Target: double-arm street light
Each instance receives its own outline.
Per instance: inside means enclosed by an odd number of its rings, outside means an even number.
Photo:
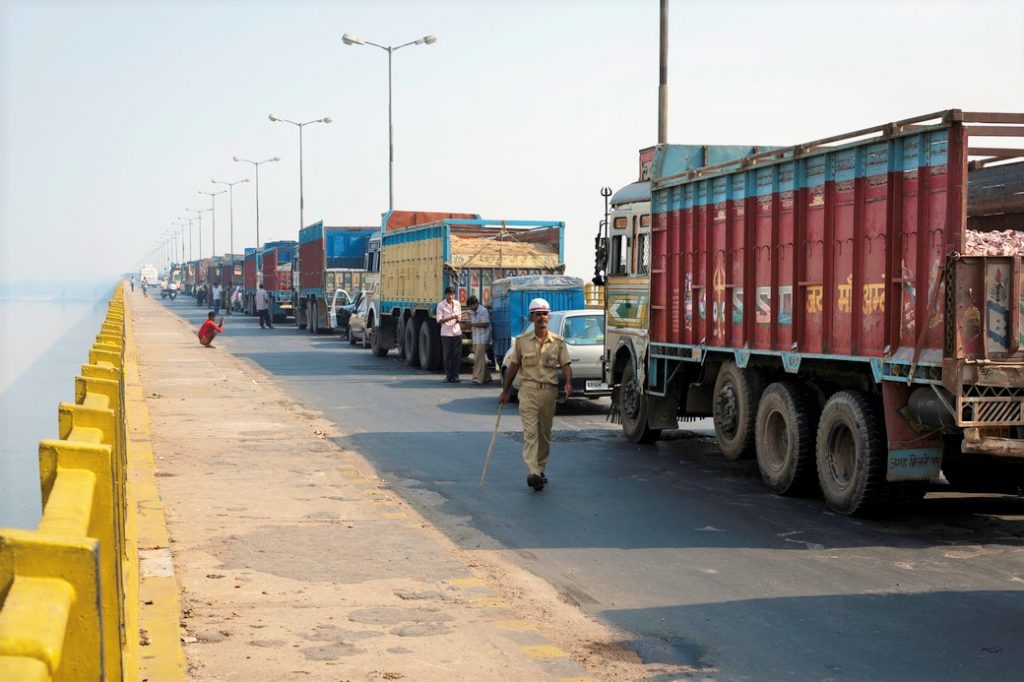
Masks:
[[[410,42],[396,46],[385,46],[366,40],[346,32],[342,37],[344,45],[371,45],[386,51],[388,55],[388,110],[389,132],[389,211],[393,210],[394,201],[393,182],[394,149],[393,140],[392,94],[392,56],[394,52],[401,48],[413,45],[431,45],[437,41],[437,35],[431,34]]]
[[[242,162],[252,164],[255,169],[255,188],[256,216],[256,248],[260,248],[261,245],[259,235],[259,166],[266,163],[280,161],[280,157],[274,157],[259,161],[254,161],[236,156],[232,157],[235,162]]]
[[[233,239],[233,186],[235,185],[249,182],[248,178],[246,178],[241,180],[232,182],[223,181],[219,181],[215,179],[211,179],[212,184],[219,184],[228,186],[229,196],[229,214],[230,218],[229,239],[229,255],[234,256]]]
[[[211,257],[216,257],[216,237],[215,200],[216,196],[225,192],[228,190],[224,190],[212,192],[207,192],[200,190],[199,193],[205,195],[210,196],[211,200],[211,206],[210,210],[212,214],[212,240]]]
[[[276,114],[270,113],[268,119],[273,122],[284,122],[289,123],[297,127],[299,131],[299,163],[300,185],[300,229],[305,226],[304,219],[303,175],[303,156],[302,129],[307,125],[318,123],[330,124],[333,120],[329,115],[322,118],[305,122],[297,122],[286,119]]]

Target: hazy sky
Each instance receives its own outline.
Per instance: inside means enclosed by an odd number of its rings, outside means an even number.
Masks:
[[[301,122],[330,114],[335,123],[305,128],[305,219],[329,224],[376,225],[387,206],[387,54],[376,48],[343,46],[340,36],[347,31],[382,44],[400,44],[434,32],[437,44],[405,48],[394,55],[395,208],[479,212],[487,217],[566,220],[568,273],[591,276],[593,236],[602,213],[601,186],[619,187],[635,179],[638,149],[656,142],[658,1],[446,1],[231,2],[2,0],[2,224],[0,228],[1,280],[57,276],[97,278],[136,268],[143,259],[160,261],[153,245],[187,208],[209,208],[210,180],[252,178],[251,167],[231,162],[234,155],[257,159],[280,156],[281,162],[260,167],[261,241],[296,238],[298,226],[298,134],[293,126],[267,121],[271,111]],[[675,143],[791,144],[945,108],[1024,112],[1024,1],[951,2],[674,2],[670,3],[669,138]],[[234,249],[255,245],[253,183],[234,188]],[[217,253],[229,250],[229,219],[227,194],[217,198]],[[208,213],[203,220],[204,255],[210,255],[212,231]]]

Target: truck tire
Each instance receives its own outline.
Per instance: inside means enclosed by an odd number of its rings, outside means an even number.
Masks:
[[[394,317],[395,329],[395,345],[398,357],[403,360],[405,359],[404,348],[404,335],[405,329],[404,320],[400,317]]]
[[[404,325],[404,338],[403,351],[406,364],[411,367],[420,367],[420,360],[418,347],[419,337],[419,331],[423,321],[415,318],[409,318]]]
[[[383,341],[383,332],[379,325],[375,327],[368,327],[370,338],[371,350],[374,356],[379,357],[383,357],[387,356],[388,350]]]
[[[837,513],[848,515],[866,515],[884,511],[902,498],[898,493],[924,489],[921,485],[887,485],[886,470],[888,457],[885,424],[877,398],[861,391],[845,390],[834,394],[826,403],[819,422],[816,440],[816,456],[819,484],[827,506]]]
[[[297,303],[294,312],[294,320],[296,328],[300,330],[306,329],[308,325],[307,320],[308,308],[303,308]]]
[[[751,369],[740,369],[731,361],[721,365],[715,384],[713,399],[713,415],[716,438],[723,455],[730,460],[746,459],[754,456],[755,452],[754,430],[758,405],[762,391],[762,381],[759,373]]]
[[[786,496],[806,494],[812,490],[815,484],[815,457],[816,433],[819,411],[816,400],[808,394],[802,385],[794,382],[778,382],[770,385],[764,392],[759,402],[755,423],[756,454],[760,473],[765,486],[775,494]]]
[[[624,369],[620,386],[618,391],[619,409],[623,431],[626,436],[632,443],[649,444],[656,442],[660,437],[662,429],[653,429],[648,426],[648,413],[647,398],[640,390],[632,363],[628,362]]]
[[[310,333],[314,335],[319,333],[318,302],[310,301],[307,306],[306,310],[307,314],[307,327]]]
[[[418,346],[421,368],[428,371],[436,371],[441,369],[442,357],[440,341],[439,328],[436,321],[432,319],[427,319],[420,326]]]

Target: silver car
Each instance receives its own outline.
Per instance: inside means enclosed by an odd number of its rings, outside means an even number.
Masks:
[[[556,311],[549,315],[549,329],[564,338],[568,348],[573,378],[573,397],[596,398],[611,395],[611,389],[602,381],[602,359],[604,348],[605,321],[603,311],[591,309]],[[510,364],[511,347],[502,360],[501,371],[503,378]],[[518,374],[510,389],[514,400],[518,392],[519,379]],[[534,324],[530,323],[524,332],[532,332]],[[559,369],[559,388],[563,380]]]

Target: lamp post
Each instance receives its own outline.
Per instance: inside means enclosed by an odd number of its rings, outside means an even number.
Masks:
[[[233,182],[219,181],[215,179],[211,179],[211,183],[225,185],[228,187],[229,195],[229,214],[230,218],[229,237],[229,255],[234,255],[233,242],[233,186],[237,184],[247,183],[250,181],[246,178],[241,180]]]
[[[197,259],[202,261],[202,228],[201,213],[209,211],[213,209],[195,209],[187,208],[184,210],[196,213],[195,219],[198,220]]]
[[[206,192],[201,190],[198,192],[211,197],[211,206],[210,210],[212,214],[212,234],[211,257],[216,257],[216,232],[215,209],[215,197],[220,194],[224,193],[228,190],[223,190],[215,192]]]
[[[184,217],[186,218],[179,217],[178,219],[188,223],[188,237],[189,235],[188,244],[188,261],[192,261],[192,223],[195,218],[189,217]],[[184,257],[184,238],[183,241],[183,260],[185,260]]]
[[[417,40],[396,46],[386,46],[371,42],[346,32],[342,37],[344,45],[370,45],[385,50],[388,54],[388,109],[389,131],[389,211],[393,210],[394,201],[393,184],[394,149],[393,140],[392,95],[392,56],[394,52],[406,46],[423,44],[430,45],[437,41],[437,36],[433,34],[425,36]]]
[[[268,117],[271,122],[284,122],[289,123],[297,127],[299,131],[299,162],[300,180],[300,219],[299,230],[305,226],[304,219],[303,175],[303,155],[302,132],[303,127],[310,124],[319,123],[329,124],[334,120],[329,116],[318,119],[300,123],[286,119],[278,115],[271,113]]]
[[[235,162],[245,162],[253,165],[255,169],[255,190],[256,212],[256,249],[260,248],[259,227],[259,166],[266,163],[280,161],[280,157],[274,157],[259,161],[254,161],[236,156],[232,157]]]

